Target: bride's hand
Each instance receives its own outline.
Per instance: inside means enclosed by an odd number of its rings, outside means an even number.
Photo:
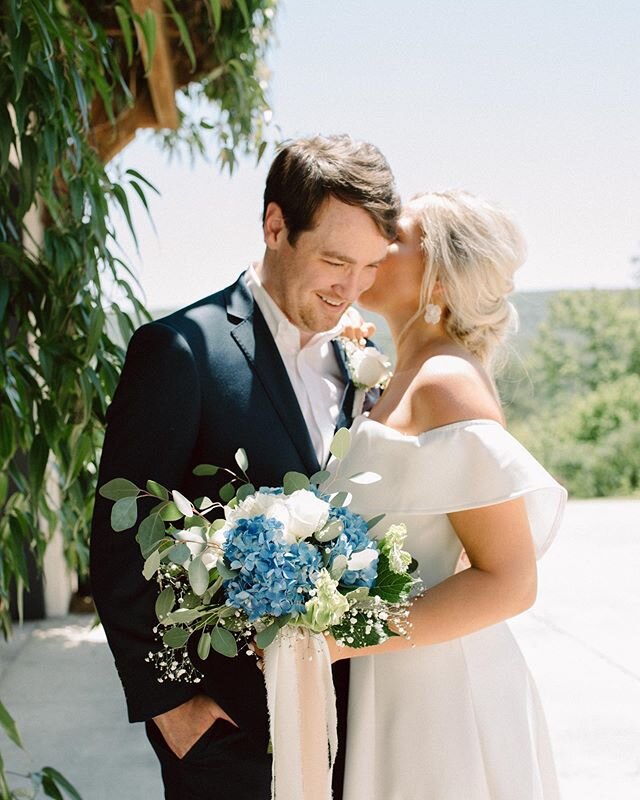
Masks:
[[[370,338],[375,334],[376,328],[375,324],[370,322],[365,321],[358,311],[352,306],[344,313],[349,320],[341,332],[341,336],[364,344],[364,340]]]

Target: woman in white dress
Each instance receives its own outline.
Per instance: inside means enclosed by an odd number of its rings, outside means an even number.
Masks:
[[[534,684],[516,642],[504,621],[530,607],[536,596],[536,560],[548,546],[559,525],[567,493],[507,431],[491,372],[491,363],[515,316],[508,300],[514,271],[523,261],[524,245],[518,229],[505,213],[466,192],[423,195],[411,201],[402,213],[397,240],[391,244],[374,286],[361,297],[361,305],[386,317],[398,351],[395,375],[370,415],[355,418],[350,453],[335,467],[337,479],[361,470],[376,471],[383,477],[377,484],[354,485],[351,509],[368,517],[386,511],[385,525],[404,521],[408,530],[407,548],[415,555],[426,592],[412,605],[410,638],[397,636],[380,646],[357,650],[329,641],[332,660],[351,659],[345,800],[554,800],[560,796],[546,726]]]

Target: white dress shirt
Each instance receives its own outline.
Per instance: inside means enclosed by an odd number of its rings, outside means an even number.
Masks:
[[[331,341],[339,335],[347,321],[343,318],[333,329],[315,334],[303,348],[300,344],[300,330],[292,324],[264,287],[253,266],[248,269],[245,278],[256,303],[264,317],[282,358],[309,432],[320,465],[324,466],[329,456],[329,447],[335,431],[345,388],[345,383]]]

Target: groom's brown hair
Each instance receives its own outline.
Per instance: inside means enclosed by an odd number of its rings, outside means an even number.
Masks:
[[[395,237],[400,208],[400,201],[391,169],[382,153],[373,144],[353,140],[348,134],[296,139],[286,143],[281,147],[269,170],[264,195],[263,222],[269,202],[275,202],[281,209],[287,229],[289,243],[294,246],[300,234],[314,227],[316,214],[323,202],[331,196],[346,204],[360,207],[370,215],[384,237],[391,240]]]

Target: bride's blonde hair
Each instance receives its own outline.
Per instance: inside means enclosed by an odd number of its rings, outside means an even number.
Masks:
[[[522,233],[507,213],[485,200],[464,191],[455,190],[422,194],[412,198],[410,204],[417,214],[417,222],[421,230],[421,244],[425,265],[418,310],[408,323],[405,330],[423,315],[439,281],[442,291],[442,298],[446,306],[444,317],[445,330],[450,337],[489,366],[493,364],[497,349],[510,331],[517,329],[517,312],[507,298],[513,289],[513,274],[526,258],[526,246]]]

